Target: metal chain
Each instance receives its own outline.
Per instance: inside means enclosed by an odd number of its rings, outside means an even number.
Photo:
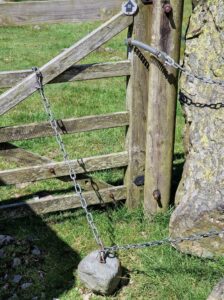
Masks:
[[[50,103],[45,95],[43,83],[43,74],[36,68],[32,68],[36,73],[38,89],[42,99],[44,107],[48,116],[51,126],[54,131],[56,139],[62,153],[64,161],[69,169],[69,174],[74,186],[75,192],[80,198],[81,205],[85,212],[87,220],[91,229],[96,242],[100,246],[101,252],[100,250],[101,256],[100,255],[101,262],[105,262],[105,255],[110,252],[115,252],[121,250],[140,249],[150,247],[161,246],[169,244],[177,244],[186,241],[195,241],[200,240],[206,238],[224,235],[224,230],[220,231],[213,230],[206,233],[200,233],[191,235],[187,237],[167,238],[161,240],[157,240],[148,242],[133,244],[120,245],[116,245],[109,247],[104,247],[103,243],[100,236],[99,232],[94,222],[92,214],[89,211],[87,207],[87,203],[82,192],[81,186],[77,182],[76,177],[76,173],[69,159],[69,157],[62,139],[57,122],[51,110]],[[214,109],[218,109],[224,106],[224,104],[220,103],[214,104],[208,105],[210,104],[193,103],[193,101],[183,94],[181,98],[184,103],[189,105],[193,104],[198,107],[209,107]],[[160,51],[163,55],[163,57],[166,57],[165,62],[170,65],[176,67],[183,69],[176,63],[166,54]],[[206,79],[206,83],[215,83],[210,81]],[[161,55],[158,55],[158,58],[161,58]],[[224,82],[220,85],[224,86]]]
[[[184,104],[190,106],[194,106],[198,108],[208,108],[216,110],[223,108],[224,108],[224,103],[219,102],[217,103],[211,103],[209,104],[205,103],[195,102],[190,98],[183,93],[181,91],[179,94],[179,100],[181,104]]]
[[[213,230],[206,233],[203,233],[193,234],[187,237],[167,238],[166,238],[162,240],[158,240],[147,242],[134,244],[120,245],[122,246],[117,245],[110,247],[105,247],[105,251],[108,252],[115,252],[121,250],[140,249],[150,247],[161,246],[167,244],[178,244],[185,241],[195,241],[210,237],[220,236],[224,234],[224,230],[220,231]]]
[[[224,87],[224,80],[215,80],[205,76],[202,76],[194,74],[189,71],[176,62],[168,54],[149,45],[143,43],[139,41],[130,39],[127,39],[126,43],[131,46],[134,46],[139,47],[149,52],[160,60],[166,65],[168,65],[183,72],[184,74],[188,76],[191,82],[193,82],[195,78],[207,84],[215,84]]]
[[[54,116],[48,99],[45,95],[45,93],[43,83],[43,77],[42,73],[38,70],[39,69],[35,67],[31,70],[35,71],[38,85],[37,87],[41,97],[44,107],[49,119],[50,124],[54,132],[56,139],[57,142],[60,148],[64,161],[67,166],[69,171],[69,175],[72,181],[76,195],[79,197],[81,205],[85,212],[88,223],[91,229],[96,242],[100,248],[103,253],[104,251],[104,246],[102,241],[98,230],[94,222],[93,215],[89,212],[87,203],[82,191],[80,184],[77,181],[77,176],[73,166],[72,165],[70,160],[60,133],[58,124]]]

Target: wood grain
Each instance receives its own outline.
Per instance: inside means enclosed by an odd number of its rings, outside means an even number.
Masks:
[[[125,126],[129,124],[129,112],[118,112],[110,114],[89,116],[77,118],[67,119],[61,120],[57,120],[58,127],[61,134],[67,134],[74,133],[83,132],[102,129],[120,127]],[[41,122],[39,123],[35,123],[23,125],[4,127],[0,127],[0,143],[5,142],[12,141],[25,140],[42,137],[52,136],[54,133],[49,122]]]
[[[170,202],[171,192],[172,168],[174,142],[175,122],[178,76],[177,71],[170,67],[162,65],[158,60],[154,59],[150,66],[149,79],[147,133],[146,151],[144,205],[146,215],[150,216],[155,213],[167,210]],[[172,0],[171,2],[173,9],[171,14],[165,14],[160,2],[155,2],[153,5],[152,34],[152,46],[169,54],[175,61],[179,61],[180,52],[181,30],[183,7],[183,0]]]
[[[60,0],[54,1],[40,1],[13,3],[0,3],[0,26],[9,25],[40,24],[46,23],[69,22],[80,22],[100,20],[104,20],[111,16],[115,13],[121,10],[121,6],[122,0],[104,1],[106,0],[81,0],[83,1],[76,0],[68,0],[64,1]]]
[[[17,218],[26,216],[32,214],[38,215],[52,212],[70,210],[68,209],[81,208],[79,197],[73,193],[73,194],[62,195],[58,196],[50,196],[36,200],[30,200],[26,202],[18,202],[11,204],[6,204],[0,205],[0,220],[4,220],[10,218]],[[100,190],[96,193],[95,191],[83,193],[88,205],[97,205],[120,201],[126,199],[126,186],[118,186],[116,187],[112,187]]]
[[[68,175],[69,171],[66,162],[53,162],[51,163],[43,164],[35,166],[31,166],[20,168],[0,171],[0,185],[7,185],[18,184],[26,182],[31,182]],[[127,152],[119,152],[121,153],[116,153],[86,158],[74,160],[71,160],[71,164],[73,165],[74,169],[77,174],[81,174],[96,171],[127,166],[128,162],[128,156]]]
[[[10,143],[0,143],[0,157],[11,163],[15,163],[20,166],[33,166],[40,165],[46,163],[52,163],[53,161],[46,157],[26,150]],[[103,181],[101,181],[84,174],[80,174],[76,177],[78,182],[85,191],[93,190],[97,191],[104,188],[111,187],[111,185]],[[69,176],[63,176],[65,177],[61,177],[57,178],[58,180],[67,182],[71,180]]]
[[[127,109],[130,114],[130,123],[127,134],[127,149],[129,149],[129,161],[127,171],[125,175],[125,184],[127,187],[127,199],[126,204],[131,209],[135,208],[140,205],[143,198],[141,192],[141,188],[135,185],[134,180],[139,176],[144,174],[145,166],[145,155],[146,133],[147,108],[148,98],[148,75],[149,71],[147,66],[142,61],[135,51],[132,48],[130,54],[129,52],[131,63],[132,61],[131,75],[128,81],[127,90]],[[149,21],[151,18],[151,5],[141,5],[141,0],[138,1],[139,7],[139,12],[135,17],[132,35],[135,39],[142,41],[146,43],[150,43],[150,30]],[[147,54],[145,54],[146,58],[147,60]]]
[[[43,85],[51,81],[60,74],[73,65],[92,52],[106,42],[115,36],[126,28],[133,22],[133,17],[129,17],[120,13],[99,27],[91,33],[54,58],[49,62],[39,69],[43,76]],[[15,86],[4,93],[0,97],[0,116],[15,106],[29,96],[35,92],[38,88],[36,78],[36,74],[34,73],[27,77]]]
[[[104,78],[117,77],[130,75],[130,61],[127,60],[123,61],[103,63],[88,64],[80,65],[75,65],[70,68],[51,81],[50,80],[49,84],[56,83],[69,82],[85,80],[101,79]],[[19,70],[17,71],[8,71],[0,72],[0,88],[7,88],[12,87],[28,76],[34,72],[31,70]]]

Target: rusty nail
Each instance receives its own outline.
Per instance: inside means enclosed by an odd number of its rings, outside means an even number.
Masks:
[[[158,189],[153,191],[153,196],[156,201],[159,201],[161,198],[161,194],[159,190]]]
[[[168,4],[164,4],[163,8],[165,13],[167,14],[171,13],[172,9],[172,8],[171,4],[167,3]]]

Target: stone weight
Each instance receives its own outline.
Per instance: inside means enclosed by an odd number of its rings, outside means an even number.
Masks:
[[[121,266],[119,261],[113,254],[108,254],[106,257],[105,263],[100,263],[100,255],[98,250],[92,252],[87,256],[79,263],[78,270],[78,274],[81,281],[85,286],[93,291],[93,292],[104,295],[110,295],[114,293],[118,286],[121,278]]]

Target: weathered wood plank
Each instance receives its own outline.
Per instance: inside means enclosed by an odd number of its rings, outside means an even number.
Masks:
[[[127,90],[127,108],[130,114],[130,124],[127,133],[127,149],[129,149],[129,161],[127,170],[125,176],[125,183],[127,187],[127,199],[126,203],[129,209],[133,209],[140,205],[143,198],[141,187],[137,186],[134,182],[137,177],[144,174],[145,166],[145,155],[146,133],[147,108],[148,98],[148,81],[149,65],[145,65],[134,49],[129,49],[130,51],[129,55],[132,62],[132,69],[131,75],[128,81]],[[150,28],[149,23],[152,17],[152,5],[142,5],[141,0],[138,0],[139,8],[139,12],[135,17],[132,35],[135,39],[149,43],[150,41]],[[146,63],[148,58],[147,54],[144,54]]]
[[[37,200],[32,200],[25,202],[19,202],[11,204],[6,204],[0,205],[0,220],[23,217],[32,214],[42,214],[59,211],[63,211],[67,210],[81,207],[79,197],[73,193],[73,194],[58,196],[50,196]],[[97,193],[93,191],[83,193],[88,205],[95,205],[104,204],[126,199],[126,186],[118,186],[100,190]]]
[[[30,182],[63,176],[65,176],[69,174],[68,168],[65,162],[54,162],[50,163],[39,165],[1,171],[0,172],[0,185],[6,185],[22,183],[26,182]],[[107,169],[127,166],[128,162],[128,156],[127,152],[119,152],[121,153],[116,153],[86,158],[81,159],[73,160],[71,162],[77,174],[81,174],[96,171]]]
[[[102,129],[120,127],[125,126],[129,124],[129,112],[119,112],[110,114],[89,116],[84,117],[61,120],[57,121],[60,133],[65,134],[83,132]],[[39,123],[35,123],[23,125],[14,126],[6,127],[0,127],[0,143],[4,142],[31,139],[41,137],[45,137],[54,135],[54,133],[49,123],[50,122],[41,122]]]
[[[149,216],[158,212],[166,211],[169,205],[171,192],[172,166],[174,143],[175,121],[178,77],[177,71],[170,67],[165,67],[155,59],[150,66],[149,79],[149,90],[147,129],[145,182],[144,203],[145,213]],[[180,53],[181,31],[183,4],[184,0],[172,0],[173,13],[166,14],[160,2],[156,0],[153,5],[152,39],[152,46],[169,54],[175,61],[179,60]]]
[[[105,63],[101,63],[78,65],[73,66],[51,81],[50,80],[49,84],[56,83],[69,82],[85,80],[101,79],[104,78],[125,76],[130,75],[130,61],[126,60],[125,61],[111,62]],[[0,72],[0,88],[8,88],[13,86],[19,83],[19,82],[34,72],[31,70],[22,70],[18,71],[10,71]]]
[[[0,25],[15,25],[34,24],[45,23],[68,22],[81,22],[99,20],[104,20],[113,14],[121,9],[121,5],[122,1],[120,0],[107,1],[103,0],[81,0],[69,0],[63,1],[38,1],[32,2],[10,3],[0,3]]]
[[[13,162],[22,166],[32,166],[54,162],[48,158],[26,150],[9,143],[0,143],[0,156],[4,159],[9,162]],[[88,175],[81,174],[77,176],[78,182],[85,191],[89,191],[94,190],[98,191],[100,189],[111,187],[111,185],[105,182],[88,176]],[[71,181],[70,177],[68,176],[64,176],[66,177],[59,177],[58,179],[62,181],[67,181],[65,182]]]
[[[20,147],[14,145],[10,143],[0,143],[0,157],[4,159],[6,161],[10,163],[15,163],[19,166],[33,166],[40,165],[45,163],[49,163],[54,162],[48,158],[44,156],[39,155],[39,154],[28,151]],[[61,181],[65,181],[66,182],[70,180],[69,176],[64,177],[57,178]]]
[[[88,35],[60,54],[54,58],[49,62],[40,68],[43,75],[43,84],[48,83],[75,63],[76,63],[99,47],[106,42],[115,36],[130,25],[133,21],[133,17],[129,17],[119,13],[107,22],[105,23]],[[36,74],[33,73],[27,77],[14,87],[10,89],[1,95],[0,96],[0,116],[6,112],[15,106],[37,90]]]

